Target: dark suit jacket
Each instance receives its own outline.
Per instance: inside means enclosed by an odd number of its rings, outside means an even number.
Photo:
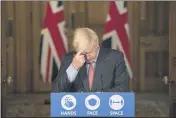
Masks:
[[[101,46],[99,53],[96,64],[94,79],[92,88],[93,89],[89,90],[88,83],[88,79],[86,66],[85,64],[81,67],[77,76],[76,77],[75,81],[71,83],[68,78],[66,71],[70,64],[71,64],[73,57],[75,54],[75,52],[72,52],[65,55],[62,60],[60,69],[56,78],[52,83],[52,86],[53,92],[101,92],[101,91],[108,92],[128,92],[129,90],[129,76],[127,72],[127,69],[125,64],[124,57],[122,52],[116,50],[103,48]]]

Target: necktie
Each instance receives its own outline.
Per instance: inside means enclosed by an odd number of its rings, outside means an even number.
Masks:
[[[89,69],[88,73],[89,79],[89,89],[93,88],[92,87],[94,76],[94,70],[92,62],[90,65],[89,63]]]

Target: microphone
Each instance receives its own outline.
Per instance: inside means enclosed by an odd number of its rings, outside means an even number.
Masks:
[[[84,89],[82,88],[78,91],[82,93],[83,91],[84,93]]]
[[[104,92],[104,85],[102,77],[102,73],[100,77],[101,83],[101,92]]]

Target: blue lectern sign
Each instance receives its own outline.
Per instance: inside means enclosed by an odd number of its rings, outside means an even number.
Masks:
[[[135,100],[134,93],[131,92],[127,93],[107,92],[103,92],[101,93],[51,93],[51,117],[82,117],[95,116],[99,117],[102,116],[123,117],[134,117],[135,115]]]

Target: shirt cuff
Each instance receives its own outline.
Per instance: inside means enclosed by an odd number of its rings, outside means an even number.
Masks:
[[[77,75],[79,70],[76,70],[71,63],[70,65],[67,69],[66,71],[68,78],[70,81],[71,82],[73,82],[75,79]]]

